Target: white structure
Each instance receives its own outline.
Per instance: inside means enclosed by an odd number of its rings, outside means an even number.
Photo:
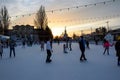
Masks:
[[[114,39],[113,35],[112,35],[109,33],[103,38],[107,40],[112,44],[113,44],[113,37]]]

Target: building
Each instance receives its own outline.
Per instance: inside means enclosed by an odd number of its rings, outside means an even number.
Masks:
[[[17,38],[27,37],[33,34],[34,30],[34,26],[26,25],[16,25],[15,27],[14,25],[11,35],[16,35]]]
[[[120,28],[113,30],[110,31],[110,33],[114,36],[114,40],[117,40],[117,36],[118,38],[120,35]]]

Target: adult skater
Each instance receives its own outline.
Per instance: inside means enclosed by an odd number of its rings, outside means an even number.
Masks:
[[[12,52],[12,50],[15,58],[15,41],[14,40],[10,40],[10,57],[11,59]]]
[[[0,40],[0,55],[2,59],[3,50],[3,46]]]
[[[81,54],[80,61],[84,61],[85,60],[86,61],[87,60],[85,56],[85,41],[83,37],[82,35],[79,41],[79,47],[81,51]]]
[[[49,63],[53,60],[50,59],[52,54],[51,55],[52,49],[50,42],[52,40],[48,40],[46,44],[46,45],[47,54],[46,63]]]
[[[118,58],[118,62],[117,63],[119,67],[120,65],[120,38],[118,38],[118,40],[115,45],[116,55]]]

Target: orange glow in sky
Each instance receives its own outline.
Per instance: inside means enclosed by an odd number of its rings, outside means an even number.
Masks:
[[[94,29],[96,28],[104,26],[106,27],[106,22],[109,21],[109,25],[111,29],[115,28],[120,25],[119,20],[120,22],[120,9],[119,11],[120,5],[120,0],[115,0],[115,2],[113,2],[102,4],[102,3],[98,5],[93,5],[89,7],[89,6],[81,8],[70,9],[66,10],[60,10],[53,12],[46,12],[48,19],[48,25],[51,29],[53,33],[54,36],[60,36],[64,31],[66,25],[66,27],[68,35],[72,36],[73,34],[74,33],[78,35],[81,35],[81,30],[86,34],[91,32],[92,31],[96,30]],[[36,13],[39,8],[41,4],[45,6],[46,11],[57,9],[70,7],[78,5],[84,5],[92,3],[97,3],[103,1],[109,1],[107,0],[75,0],[77,1],[71,0],[43,0],[14,0],[17,2],[13,2],[9,4],[5,4],[7,5],[9,10],[8,10],[12,16],[19,15],[21,15],[22,16],[15,17],[15,19],[11,19],[11,23],[9,28],[12,28],[12,26],[17,25],[26,25],[28,24],[34,26],[34,24],[35,14],[30,15],[26,15],[23,17],[22,15],[31,13]],[[12,5],[13,3],[17,5]],[[119,16],[116,16],[117,15]]]

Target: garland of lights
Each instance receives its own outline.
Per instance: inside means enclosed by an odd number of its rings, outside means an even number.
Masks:
[[[96,17],[92,18],[91,16],[91,18],[79,19],[66,20],[62,20],[52,21],[47,21],[50,23],[64,23],[65,22],[66,23],[71,22],[69,23],[74,22],[81,24],[79,23],[83,24],[84,23],[89,23],[99,21],[110,19],[116,18],[120,17],[120,14],[116,14],[118,15],[107,16],[101,17]],[[12,23],[15,24],[17,23]],[[20,22],[19,24],[21,24]]]
[[[84,8],[85,7],[96,6],[100,4],[104,4],[105,6],[106,3],[115,2],[117,0],[108,0],[110,1],[105,1],[91,4],[83,5],[76,6],[72,7],[64,8],[52,10],[45,11],[48,12],[49,12],[53,13],[59,11],[63,11],[68,10],[68,11],[73,9]],[[8,17],[11,18],[16,17],[14,18],[21,17],[30,16],[34,14],[37,14],[35,13],[30,13],[28,14],[20,15]]]

